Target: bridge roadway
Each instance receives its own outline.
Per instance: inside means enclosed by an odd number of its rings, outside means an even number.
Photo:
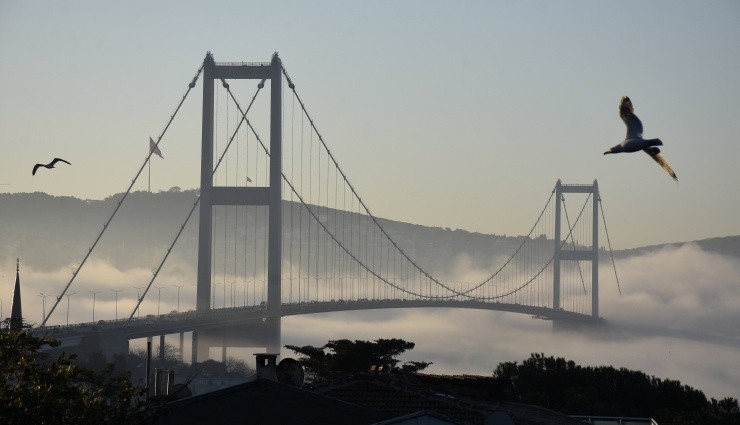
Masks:
[[[72,325],[49,326],[35,329],[35,333],[48,333],[62,340],[77,337],[81,337],[93,333],[106,337],[124,338],[128,340],[140,338],[219,328],[232,328],[263,321],[272,317],[276,317],[333,312],[397,308],[460,308],[503,311],[527,314],[539,319],[560,321],[589,323],[594,321],[593,316],[543,307],[492,302],[448,300],[417,300],[387,299],[386,300],[320,301],[282,304],[279,314],[270,314],[265,306],[255,306],[213,309],[206,312],[193,311],[133,318],[128,324],[126,320],[100,321],[96,323],[84,323]]]

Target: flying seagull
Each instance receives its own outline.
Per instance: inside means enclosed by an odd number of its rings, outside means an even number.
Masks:
[[[54,158],[50,163],[46,164],[38,164],[34,165],[32,172],[32,175],[36,175],[35,174],[38,169],[38,168],[43,167],[50,169],[55,168],[55,164],[58,162],[63,162],[67,164],[71,165],[71,163],[63,159],[59,158]]]
[[[626,153],[636,152],[642,150],[660,165],[674,180],[679,181],[674,171],[656,146],[663,146],[661,139],[643,139],[642,135],[643,131],[643,126],[641,121],[634,113],[634,109],[631,101],[628,96],[623,96],[620,102],[619,108],[620,116],[627,126],[627,130],[625,138],[621,143],[609,149],[603,154]]]

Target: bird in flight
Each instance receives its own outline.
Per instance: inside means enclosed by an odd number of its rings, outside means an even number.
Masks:
[[[63,159],[59,158],[54,158],[50,163],[46,164],[35,164],[32,171],[32,175],[35,175],[38,169],[38,168],[43,167],[50,169],[55,168],[55,164],[59,162],[63,162],[67,164],[71,165],[71,163]]]
[[[634,109],[631,101],[628,96],[623,96],[620,102],[619,108],[620,116],[627,126],[626,138],[619,144],[604,152],[604,155],[616,153],[627,153],[636,152],[642,150],[654,160],[676,181],[678,181],[676,174],[657,146],[663,146],[661,139],[643,139],[642,135],[643,131],[643,126],[641,121],[634,113]]]

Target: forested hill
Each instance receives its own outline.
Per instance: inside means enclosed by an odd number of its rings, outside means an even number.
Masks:
[[[117,194],[102,200],[84,200],[71,197],[53,196],[38,192],[34,193],[0,194],[0,265],[11,264],[16,257],[22,257],[24,263],[38,270],[52,270],[76,264],[82,259],[123,195]],[[147,267],[159,261],[192,207],[197,195],[195,190],[182,191],[175,188],[158,193],[138,192],[131,193],[94,252],[95,258],[106,260],[123,269],[134,266]],[[471,267],[488,268],[494,258],[510,255],[521,242],[521,236],[485,234],[456,229],[423,226],[387,220],[380,221],[404,250],[431,270],[449,270],[462,255]],[[235,207],[215,208],[214,219],[222,232],[244,233],[245,224],[260,228],[265,213],[252,206],[247,213],[242,207],[237,214]],[[197,255],[198,211],[197,207],[172,255],[194,265]],[[695,241],[699,246],[709,251],[740,258],[740,235]],[[304,213],[301,224],[300,207],[287,202],[284,208],[284,226],[298,231],[298,225],[305,226],[309,219]],[[319,216],[359,226],[362,221],[353,213],[341,213],[319,208]],[[667,246],[661,245],[626,250],[614,253],[620,257],[643,254]],[[534,243],[552,243],[540,237]],[[262,239],[263,230],[256,233]]]
[[[677,248],[688,243],[692,243],[697,245],[703,250],[736,258],[740,258],[740,236],[728,236],[724,237],[720,237],[710,238],[696,241],[678,242],[647,246],[619,251],[614,253],[622,257],[645,255],[647,253],[666,248]]]

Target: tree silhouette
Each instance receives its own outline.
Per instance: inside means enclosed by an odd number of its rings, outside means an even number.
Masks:
[[[674,380],[657,378],[638,371],[629,370],[625,368],[616,369],[610,366],[584,367],[562,358],[548,357],[541,353],[534,353],[520,364],[509,362],[500,363],[493,374],[498,397],[508,400],[539,405],[570,414],[591,414],[611,416],[633,416],[654,417],[659,423],[682,424],[740,424],[740,411],[737,400],[733,398],[707,401],[703,392]]]
[[[0,337],[0,424],[73,424],[90,423],[135,424],[152,422],[153,411],[144,409],[144,388],[135,387],[126,376],[114,373],[112,364],[104,367],[100,373],[75,365],[75,356],[62,355],[52,362],[40,350],[43,346],[58,347],[61,342],[48,336],[36,337],[26,330],[16,331],[1,329]]]
[[[375,341],[369,341],[341,339],[342,340],[331,340],[322,347],[285,345],[287,348],[301,355],[299,360],[305,368],[310,379],[314,381],[321,381],[369,371],[372,366],[393,369],[401,362],[396,357],[414,348],[415,344],[401,339],[379,339]],[[415,373],[428,367],[431,363],[427,362],[406,362],[401,366],[401,370],[408,373]]]

